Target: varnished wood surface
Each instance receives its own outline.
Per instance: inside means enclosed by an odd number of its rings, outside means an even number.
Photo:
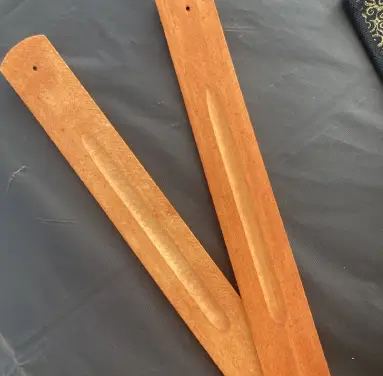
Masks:
[[[191,330],[225,375],[234,376],[261,376],[259,363],[240,298],[154,182],[46,37],[34,36],[21,42],[10,51],[1,65],[0,70],[28,107],[106,213]]]
[[[252,329],[254,339],[264,376],[328,376],[329,372],[293,256],[263,162],[232,62],[215,5],[213,0],[156,0],[157,5],[175,68],[217,213],[236,276],[242,298]],[[278,132],[279,124],[269,124]]]

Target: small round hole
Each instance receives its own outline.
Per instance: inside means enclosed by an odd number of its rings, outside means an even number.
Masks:
[[[191,10],[190,6],[186,6],[186,11],[190,12],[189,11]]]
[[[35,71],[39,70],[38,69],[38,67],[37,66],[33,66],[32,70],[33,69]]]

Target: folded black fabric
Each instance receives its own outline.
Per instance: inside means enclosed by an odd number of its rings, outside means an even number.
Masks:
[[[344,0],[344,6],[364,45],[381,79],[383,79],[383,0]]]

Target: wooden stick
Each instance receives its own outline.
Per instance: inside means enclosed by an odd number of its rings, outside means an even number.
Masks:
[[[240,376],[244,375],[255,376],[261,375],[259,363],[240,299],[231,286],[194,236],[93,100],[47,39],[43,36],[35,36],[22,41],[10,51],[1,66],[1,71],[37,119],[93,195],[194,334],[225,375]]]
[[[161,19],[207,179],[238,283],[243,302],[251,325],[254,339],[264,376],[319,376],[330,375],[296,266],[247,111],[213,0],[156,0]]]

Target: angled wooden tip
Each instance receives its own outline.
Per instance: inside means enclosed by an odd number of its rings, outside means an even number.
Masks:
[[[10,49],[4,58],[0,66],[0,72],[6,72],[8,66],[12,63],[14,59],[20,56],[21,51],[23,55],[27,51],[40,45],[45,45],[50,43],[48,39],[45,35],[34,35],[23,40]]]
[[[25,93],[30,97],[36,88],[41,88],[41,84],[45,79],[53,83],[52,70],[52,62],[58,54],[54,47],[45,35],[34,35],[23,40],[10,49],[3,60],[0,66],[0,71],[15,90],[21,97]]]

